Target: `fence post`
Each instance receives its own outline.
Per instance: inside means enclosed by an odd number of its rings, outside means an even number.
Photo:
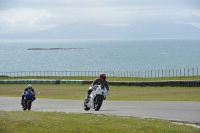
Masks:
[[[165,77],[167,77],[167,70],[165,70]]]
[[[185,76],[185,67],[184,69],[184,78]]]
[[[194,68],[192,68],[192,73],[194,77]]]
[[[176,77],[178,77],[178,69],[176,69]]]
[[[137,78],[138,76],[138,71],[135,71],[135,74]]]
[[[171,76],[175,77],[179,77],[184,76],[184,77],[195,76],[199,76],[199,69],[197,68],[185,68],[181,69],[157,70],[134,71],[130,70],[132,71],[104,71],[107,72],[108,76],[113,77],[130,77],[147,78],[158,78],[162,76],[163,77],[171,77]],[[4,75],[4,74],[9,76],[12,77],[27,76],[31,77],[31,76],[35,77],[56,76],[90,76],[94,76],[98,75],[96,73],[101,71],[69,71],[69,75],[68,75],[68,71],[18,71],[16,72],[0,72],[0,74]],[[192,69],[191,71],[189,70]],[[167,72],[168,71],[170,72]]]
[[[145,72],[146,74],[146,78],[150,77],[149,76],[149,70]]]

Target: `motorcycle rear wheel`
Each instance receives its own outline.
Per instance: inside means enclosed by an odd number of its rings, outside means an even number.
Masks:
[[[87,98],[84,102],[84,110],[87,111],[91,109],[87,107]]]

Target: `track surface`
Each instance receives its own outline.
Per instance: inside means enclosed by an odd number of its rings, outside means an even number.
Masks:
[[[84,111],[83,106],[83,100],[70,100],[50,99],[46,99],[38,98],[33,102],[32,109],[30,110],[37,111],[52,111],[63,112],[86,113],[103,114],[108,115],[127,116],[131,116],[143,118],[151,118],[167,120],[173,121],[177,121],[191,123],[198,125],[200,124],[200,102],[194,102],[172,101],[111,101],[105,100],[102,105],[101,109],[99,111],[95,111],[92,109],[88,111]],[[9,111],[23,110],[20,104],[22,98],[18,97],[1,97],[0,95],[0,110]]]

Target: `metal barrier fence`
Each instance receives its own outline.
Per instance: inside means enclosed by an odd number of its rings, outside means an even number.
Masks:
[[[178,69],[160,70],[155,70],[137,71],[27,71],[9,72],[0,72],[0,77],[6,76],[13,77],[31,76],[34,77],[40,76],[45,77],[51,77],[55,76],[62,77],[60,76],[65,77],[70,76],[68,77],[79,76],[90,76],[95,77],[99,75],[99,73],[103,72],[109,77],[134,77],[145,78],[149,78],[168,77],[184,77],[195,76],[199,76],[199,69],[197,68],[187,68],[185,69]]]

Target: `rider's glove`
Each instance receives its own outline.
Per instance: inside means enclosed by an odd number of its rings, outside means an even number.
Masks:
[[[36,98],[37,97],[33,97],[32,100],[35,100]]]

